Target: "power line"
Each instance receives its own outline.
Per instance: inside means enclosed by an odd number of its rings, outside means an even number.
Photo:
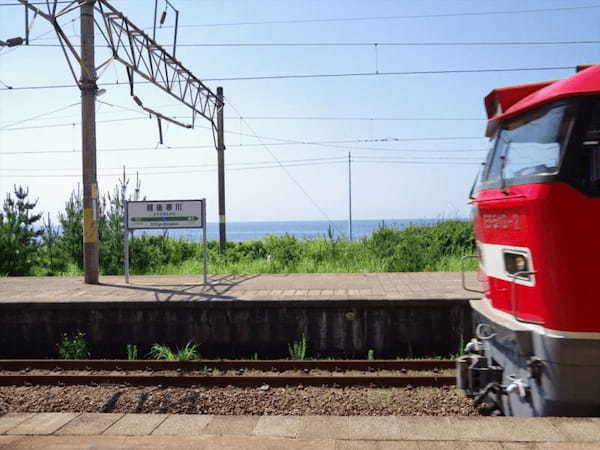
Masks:
[[[241,117],[229,116],[226,119],[238,120],[243,118],[249,120],[307,120],[330,121],[485,121],[488,120],[484,117],[474,118],[462,117],[376,117],[344,116],[245,116]]]
[[[572,70],[575,66],[548,66],[532,67],[510,68],[488,68],[466,69],[438,70],[410,71],[374,72],[338,73],[306,74],[273,75],[257,76],[245,76],[221,78],[206,78],[205,81],[246,81],[261,80],[327,78],[354,77],[387,76],[418,75],[439,75],[456,74],[489,73],[513,72],[536,71]],[[71,88],[78,87],[73,84],[58,84],[56,85],[44,85],[12,87],[11,91],[26,90],[53,89]],[[112,82],[98,83],[99,86],[116,86],[114,85],[129,86],[125,83]],[[147,84],[150,82],[144,81],[136,81],[137,84]],[[0,91],[7,91],[7,88],[0,88]]]
[[[16,122],[0,128],[0,132],[5,131],[14,131],[34,129],[52,128],[69,127],[77,125],[80,125],[80,122],[65,122],[53,124],[37,125],[18,127],[13,127],[17,124]],[[142,117],[128,117],[102,120],[98,120],[97,123],[113,123],[129,121],[148,120],[153,119],[146,114]],[[236,134],[249,137],[253,137],[251,134],[232,131],[226,131],[230,134]],[[383,120],[419,120],[424,121],[429,119],[380,119]],[[487,120],[485,119],[437,119],[440,120]],[[35,119],[34,118],[26,119],[17,123],[20,123]],[[210,128],[196,125],[197,128],[209,129]],[[283,119],[281,120],[293,120],[297,118]],[[480,138],[482,137],[470,137],[467,139]],[[307,118],[307,120],[317,120],[319,119]],[[371,119],[355,119],[358,120],[363,120],[368,121]],[[247,117],[242,117],[241,119],[251,119]],[[172,116],[175,119],[180,117],[178,116]],[[76,103],[70,106],[78,105],[80,103]],[[342,119],[332,119],[330,120],[344,120]],[[389,140],[398,140],[392,138]],[[238,116],[236,119],[240,119]]]
[[[347,164],[347,159],[343,158],[338,161],[329,161],[306,163],[280,164],[275,163],[271,165],[247,167],[237,167],[226,169],[228,171],[241,171],[254,170],[275,169],[284,168],[286,172],[288,167],[306,167],[321,166],[339,164]],[[374,161],[356,161],[357,164],[365,163],[392,164],[417,165],[452,165],[475,166],[480,165],[480,162],[457,161],[439,161],[435,160],[427,161],[400,160],[396,161]],[[218,169],[214,167],[210,169],[186,170],[161,172],[140,172],[140,175],[148,176],[161,175],[159,176],[190,174],[208,172],[213,172]],[[80,173],[74,174],[56,174],[43,175],[40,174],[36,175],[3,175],[3,178],[41,178],[45,179],[58,178],[76,178],[80,177]],[[97,176],[108,177],[122,176],[118,170],[113,173],[101,173]]]
[[[452,153],[479,152],[488,151],[485,149],[405,149],[377,148],[348,146],[344,146],[339,149],[344,150],[350,149],[376,151],[393,152],[418,153]],[[189,145],[187,146],[165,146],[164,150],[158,150],[156,146],[146,147],[98,148],[98,152],[114,152],[157,151],[194,150],[208,148],[213,149],[214,145]],[[79,155],[80,150],[44,150],[22,151],[0,152],[0,156],[38,154],[75,154]],[[317,141],[308,143],[269,143],[270,146],[305,145],[315,146],[320,145]],[[262,147],[262,143],[254,144],[232,144],[228,145],[228,150],[232,150],[236,148],[253,147]]]
[[[239,120],[243,119],[252,120],[305,120],[309,121],[313,120],[318,121],[367,121],[371,122],[376,121],[487,121],[486,117],[388,117],[384,116],[380,117],[372,116],[287,116],[283,115],[275,116],[249,115],[243,117],[235,116],[226,116],[225,119],[230,120]],[[129,107],[100,100],[97,100],[97,103],[129,112],[135,113],[144,117],[149,117],[147,113],[138,109]],[[67,116],[58,116],[51,118],[41,120],[51,120],[75,117],[79,117],[79,115],[69,115]],[[157,108],[178,107],[180,105],[172,105],[168,104],[157,106]],[[16,123],[2,125],[0,122],[0,130],[10,127]],[[102,112],[98,111],[95,115],[113,114],[109,112]],[[23,119],[21,123],[30,119]],[[177,119],[180,116],[172,116]],[[39,117],[31,117],[38,119],[43,115]],[[76,102],[74,105],[80,104]],[[48,115],[52,113],[44,114]]]
[[[13,128],[12,127],[19,124],[34,120],[54,114],[65,110],[80,104],[81,103],[77,102],[62,107],[54,110],[39,114],[34,116],[10,123],[7,125],[0,127],[0,131],[8,130]]]
[[[365,121],[369,122],[402,121],[488,121],[484,116],[478,118],[472,117],[376,117],[344,116],[243,116],[248,120],[257,120],[292,121],[296,120],[301,121]],[[40,120],[52,120],[73,118],[79,115],[63,115],[50,118],[43,118]],[[147,113],[141,111],[137,111],[133,109],[127,109],[132,112],[136,112],[145,117],[149,117]],[[242,118],[235,116],[226,116],[225,120],[239,120]],[[105,112],[97,112],[96,116],[114,113],[107,111]],[[0,125],[0,130],[13,124]]]
[[[4,4],[0,4],[0,7],[9,6],[23,6],[23,4],[21,3],[2,3]],[[36,5],[47,6],[47,2],[31,2],[31,1],[27,3],[30,5]],[[55,2],[58,4],[65,4],[72,3],[72,0],[59,0]]]
[[[176,175],[209,172],[215,171],[218,168],[214,167],[210,169],[202,169],[190,170],[150,172],[140,172],[140,175],[148,176],[155,175]],[[3,178],[65,178],[80,177],[80,173],[68,174],[18,175],[3,175]],[[246,167],[236,168],[230,168],[225,170],[231,171],[250,170],[276,168],[281,167],[278,165],[271,165],[267,166]],[[331,162],[299,163],[295,164],[291,164],[285,167],[313,166],[333,164],[338,162],[333,161]],[[115,173],[99,173],[98,176],[106,177],[119,176],[123,173],[115,170]],[[345,161],[340,160],[339,163],[344,163]]]
[[[474,159],[470,157],[420,157],[416,156],[406,157],[387,157],[361,156],[354,156],[351,160],[359,162],[363,161],[372,162],[416,162],[420,161],[425,162],[448,161],[480,163],[480,159]],[[201,168],[216,167],[217,164],[187,164],[139,166],[127,166],[127,168],[133,170],[156,169],[182,169]],[[346,161],[345,157],[334,157],[309,158],[285,160],[279,160],[283,165],[297,164],[301,164],[317,162],[325,162]],[[243,167],[252,168],[255,166],[261,167],[266,165],[271,166],[273,161],[257,161],[253,162],[245,161],[247,162],[228,163],[228,167]],[[50,170],[47,168],[0,168],[0,171],[13,172],[28,172],[32,171],[37,172]],[[56,168],[51,171],[54,172],[58,170],[71,171],[77,171],[78,175],[80,168]],[[113,170],[116,171],[121,171],[123,167],[101,167],[103,171]]]
[[[241,42],[219,43],[177,43],[177,47],[200,48],[236,48],[255,47],[259,48],[264,47],[374,47],[395,46],[408,47],[459,47],[464,46],[468,47],[477,46],[545,46],[568,45],[588,45],[600,43],[600,40],[571,40],[567,41],[443,41],[421,42]],[[28,47],[61,47],[60,44],[29,44]],[[104,47],[111,48],[108,45],[97,45],[97,47]],[[72,47],[80,47],[76,43]]]
[[[240,81],[263,80],[288,79],[323,78],[356,77],[381,76],[418,75],[453,74],[486,73],[511,72],[557,70],[573,69],[574,66],[550,66],[546,67],[510,68],[467,69],[437,70],[413,71],[366,72],[344,73],[302,74],[280,75],[258,76],[219,78],[206,79],[206,81]]]
[[[36,125],[20,127],[6,127],[0,128],[0,132],[25,130],[36,129],[56,128],[65,127],[69,127],[79,125],[81,125],[81,122],[64,122],[64,123],[41,125]],[[131,121],[146,120],[151,120],[148,116],[144,117],[131,117],[112,119],[101,120],[97,120],[96,123],[114,123]]]
[[[396,137],[372,138],[365,138],[338,140],[314,141],[307,141],[269,136],[258,136],[262,138],[285,143],[310,145],[317,144],[333,144],[356,143],[383,143],[413,141],[429,141],[452,140],[474,140],[487,139],[482,136],[467,136],[417,137],[400,138]],[[19,131],[23,130],[52,128],[76,126],[82,124],[79,122],[67,122],[65,123],[20,127],[0,128],[1,132],[12,131]],[[113,123],[142,120],[151,120],[147,117],[128,117],[126,118],[121,118],[102,120],[97,121],[97,123]],[[231,130],[225,132],[228,134],[240,135],[245,137],[258,138],[255,134],[244,133]],[[210,127],[196,125],[197,128],[210,129]],[[172,117],[177,118],[177,116]]]
[[[600,40],[573,40],[571,41],[477,41],[467,42],[463,41],[431,42],[275,42],[253,43],[179,43],[177,47],[216,47],[220,48],[227,47],[358,47],[409,46],[425,47],[430,46],[435,47],[464,46],[537,46],[560,45],[576,45],[599,44]],[[43,44],[36,44],[39,46],[45,45]]]
[[[144,166],[127,166],[127,169],[135,170],[138,169],[163,169],[215,167],[218,165],[210,163],[197,165],[191,164],[160,165]],[[281,161],[284,163],[300,163],[326,161],[345,160],[345,157],[334,157],[310,158],[296,159]],[[228,163],[228,166],[246,166],[272,164],[272,161],[256,161],[254,162],[246,162]],[[47,171],[47,168],[0,168],[0,171]],[[101,170],[113,170],[122,171],[123,167],[102,167]],[[79,168],[58,168],[52,170],[79,170]]]
[[[222,23],[212,23],[184,25],[179,25],[180,28],[217,27],[232,26],[266,25],[283,24],[327,23],[336,22],[376,21],[387,20],[420,19],[431,18],[444,18],[455,17],[520,14],[546,12],[552,12],[581,10],[599,8],[600,5],[581,5],[583,6],[530,9],[489,11],[425,14],[405,15],[383,16],[357,17],[298,19],[272,20]],[[162,28],[172,28],[172,26],[166,26]]]
[[[254,138],[256,139],[261,138],[286,143],[293,143],[310,145],[317,144],[333,144],[356,143],[383,143],[413,141],[429,141],[452,140],[474,140],[487,139],[482,136],[469,136],[413,137],[401,138],[395,137],[373,138],[365,138],[338,140],[330,140],[317,142],[268,136],[259,136],[252,134],[234,131],[226,131],[226,133]],[[34,129],[65,127],[80,125],[80,122],[69,122],[64,123],[22,127],[18,127],[0,128],[0,132]],[[149,117],[127,117],[123,118],[110,119],[97,121],[97,123],[115,123],[128,121],[145,120],[149,120]],[[196,128],[211,129],[209,127],[197,125]],[[177,116],[172,117],[177,118]]]
[[[325,212],[300,183],[282,163],[254,130],[248,122],[242,118],[241,120],[255,137],[262,145],[264,149],[268,152],[275,161],[279,167],[283,169],[286,174],[301,191],[319,212],[323,215],[333,228],[337,230],[341,234],[326,212]],[[240,117],[243,117],[239,110],[233,105],[229,99],[225,99],[230,107],[232,107]]]

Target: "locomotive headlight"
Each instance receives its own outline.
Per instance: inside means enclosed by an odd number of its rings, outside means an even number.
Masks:
[[[504,253],[504,259],[505,271],[510,275],[514,275],[519,273],[518,278],[529,279],[530,275],[526,275],[522,272],[529,272],[530,266],[528,256],[524,254],[505,250]]]
[[[517,272],[523,272],[527,270],[527,261],[525,257],[521,255],[519,255],[514,258],[515,267]]]

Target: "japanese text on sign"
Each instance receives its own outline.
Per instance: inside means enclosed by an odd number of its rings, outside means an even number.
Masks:
[[[202,228],[204,221],[202,215],[202,200],[185,200],[181,201],[147,201],[127,202],[128,209],[127,213],[128,221],[127,225],[129,229],[175,228]]]

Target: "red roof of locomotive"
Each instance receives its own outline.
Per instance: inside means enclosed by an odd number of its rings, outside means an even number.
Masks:
[[[517,115],[525,111],[532,109],[548,102],[571,96],[600,94],[600,64],[591,66],[580,66],[582,70],[566,79],[505,87],[495,89],[488,94],[485,99],[486,110],[490,121],[496,121]]]

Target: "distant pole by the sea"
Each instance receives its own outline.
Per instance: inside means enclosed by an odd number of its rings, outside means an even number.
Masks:
[[[351,164],[351,152],[349,152],[348,155],[348,179],[349,201],[349,239],[351,240],[353,239],[352,224],[352,187]]]

